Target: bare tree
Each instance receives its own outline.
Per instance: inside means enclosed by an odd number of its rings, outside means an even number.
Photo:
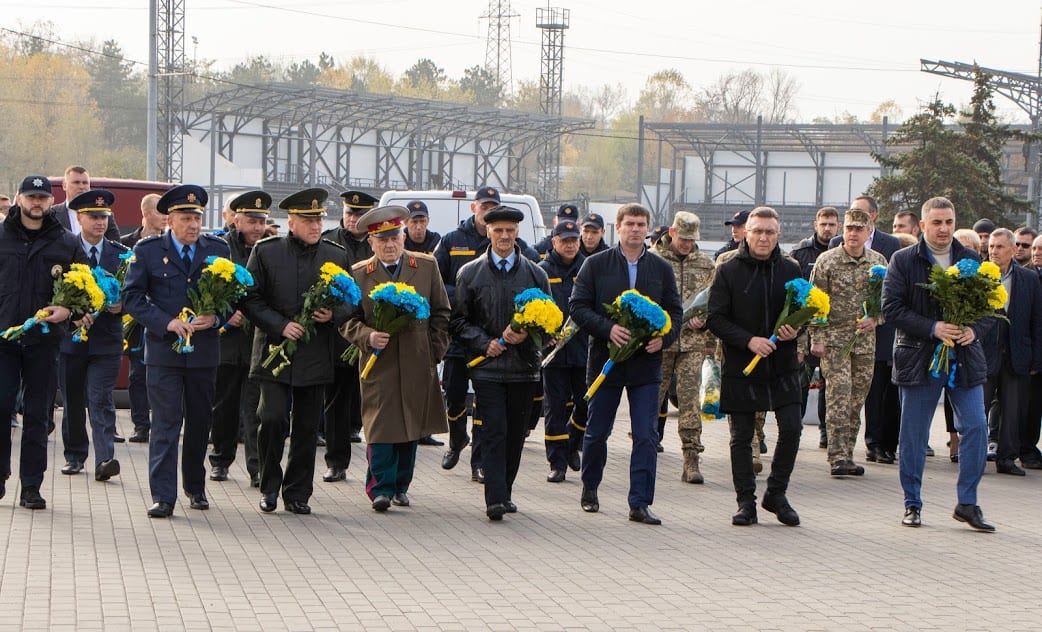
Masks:
[[[766,122],[781,123],[793,119],[793,105],[799,86],[797,82],[782,71],[775,69],[765,76],[751,69],[738,72],[733,71],[721,76],[710,86],[702,90],[696,99],[697,106],[708,121],[724,123],[753,123],[761,114]]]

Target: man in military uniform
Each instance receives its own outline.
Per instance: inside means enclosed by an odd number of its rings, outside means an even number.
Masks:
[[[109,306],[94,319],[91,314],[83,315],[64,336],[61,346],[59,377],[64,398],[62,422],[62,432],[66,462],[61,474],[73,475],[83,470],[89,446],[86,424],[88,412],[94,447],[95,479],[103,482],[120,473],[120,464],[114,457],[114,441],[116,426],[116,410],[113,394],[122,356],[122,341],[121,304]],[[79,239],[91,269],[99,267],[115,275],[122,262],[121,257],[128,250],[119,243],[104,238],[115,197],[110,191],[99,189],[82,193],[68,203],[68,207],[78,213]],[[86,340],[74,340],[74,332],[82,323],[89,328]]]
[[[603,238],[605,234],[605,223],[602,215],[595,213],[588,213],[582,220],[580,224],[581,228],[581,235],[580,252],[584,257],[588,257],[596,253],[610,249]]]
[[[0,339],[0,418],[6,423],[14,413],[20,382],[24,385],[20,467],[21,498],[18,504],[29,509],[44,509],[47,503],[39,493],[47,466],[48,425],[57,378],[56,368],[62,329],[59,325],[70,317],[70,309],[52,304],[54,278],[66,271],[72,263],[86,263],[87,259],[79,240],[63,229],[54,215],[48,212],[53,198],[50,184],[45,176],[33,175],[22,180],[14,205],[0,227],[0,294],[5,298],[0,303],[0,327],[20,325],[42,308],[50,314],[44,319],[49,325],[49,332],[36,325],[15,341]],[[0,498],[6,493],[6,482],[11,473],[12,432],[0,432]]]
[[[284,199],[278,206],[288,212],[289,236],[264,239],[255,245],[247,266],[255,281],[242,302],[241,309],[255,327],[250,379],[260,381],[258,446],[261,499],[259,508],[266,513],[276,510],[280,489],[287,511],[298,514],[310,514],[308,502],[312,494],[318,421],[322,410],[326,386],[334,379],[334,337],[338,337],[336,327],[344,323],[353,309],[347,306],[316,310],[310,315],[316,326],[309,340],[302,340],[307,329],[293,319],[302,311],[307,292],[319,278],[321,265],[330,262],[347,269],[347,252],[338,244],[321,238],[326,196],[325,189],[312,188],[295,193]],[[297,341],[298,345],[287,366],[277,376],[272,373],[276,365],[262,366],[269,354],[269,346],[279,344],[285,339]],[[281,464],[287,432],[290,440],[288,463],[284,473]]]
[[[215,376],[220,354],[218,328],[228,314],[181,317],[189,306],[188,289],[196,289],[207,256],[229,256],[228,244],[218,237],[202,234],[202,217],[208,198],[206,191],[197,185],[178,185],[163,195],[157,203],[158,212],[169,215],[169,231],[163,235],[142,240],[135,247],[135,260],[128,270],[124,288],[124,309],[145,328],[145,351],[149,397],[153,413],[149,444],[149,481],[153,504],[147,512],[150,517],[165,518],[172,515],[177,495],[178,438],[184,425],[181,468],[184,489],[190,499],[190,508],[202,510],[210,508],[205,492],[205,461],[215,387]],[[171,347],[179,338],[191,340],[195,351],[179,354]]]
[[[360,365],[364,366],[378,350],[380,355],[361,384],[363,415],[369,465],[366,477],[366,491],[376,512],[386,511],[390,505],[409,506],[408,490],[413,477],[418,439],[448,430],[435,367],[448,347],[449,302],[435,260],[429,255],[405,251],[402,224],[411,211],[399,206],[387,206],[368,211],[358,222],[369,231],[374,257],[354,265],[352,273],[358,281],[363,298],[361,307],[341,330],[343,335],[361,350]],[[429,318],[413,321],[393,336],[375,329],[374,302],[367,297],[378,285],[389,282],[405,283],[427,300],[430,307]]]
[[[587,421],[587,404],[585,397],[588,335],[579,330],[543,369],[543,390],[545,394],[545,447],[550,470],[546,480],[552,483],[563,482],[566,477],[566,467],[578,472],[581,466],[580,451]],[[569,313],[569,300],[576,276],[585,258],[579,252],[580,229],[572,219],[557,222],[551,234],[551,250],[539,265],[547,275],[552,296],[564,315]]]
[[[346,479],[346,472],[351,460],[351,444],[362,441],[359,433],[362,427],[358,372],[358,367],[340,359],[349,344],[340,336],[334,338],[334,380],[326,387],[325,402],[323,410],[326,448],[325,459],[327,469],[323,476],[323,482],[338,482]],[[340,227],[324,232],[322,238],[343,246],[347,250],[348,269],[356,262],[367,259],[373,255],[366,230],[358,225],[358,219],[377,204],[378,200],[363,191],[347,191],[340,194],[343,202],[343,214]]]
[[[658,402],[666,401],[671,380],[676,378],[679,415],[678,428],[683,454],[683,469],[681,480],[688,483],[701,484],[705,481],[699,467],[699,458],[704,449],[701,439],[702,423],[699,393],[701,378],[701,365],[707,354],[711,354],[715,343],[702,318],[695,317],[684,323],[676,323],[682,328],[679,338],[662,351],[662,377]],[[700,237],[700,220],[697,215],[686,211],[678,211],[667,234],[660,239],[653,250],[672,266],[682,304],[709,286],[714,272],[714,262],[698,248],[697,241]],[[660,415],[658,428],[660,439],[663,435],[666,418]]]
[[[236,309],[222,328],[220,340],[220,362],[216,379],[216,399],[214,403],[211,436],[213,449],[209,459],[211,467],[210,480],[223,481],[228,479],[229,467],[234,462],[240,435],[244,443],[247,470],[253,487],[259,487],[259,470],[257,450],[257,410],[260,392],[258,382],[248,379],[253,339],[253,325],[244,316],[241,310]],[[245,267],[254,246],[264,236],[272,198],[267,192],[256,190],[246,192],[231,200],[228,206],[234,212],[228,232],[224,236],[229,245],[231,261]]]
[[[567,203],[560,206],[554,217],[553,224],[554,228],[560,223],[566,221],[577,223],[578,219],[578,208],[575,204]],[[533,248],[539,255],[541,260],[546,258],[552,247],[552,241],[553,235],[551,234],[545,237],[534,245]]]
[[[851,209],[845,213],[842,244],[818,256],[809,281],[829,295],[831,309],[826,327],[811,327],[811,354],[820,359],[822,372],[828,381],[826,396],[826,425],[828,436],[828,458],[833,476],[863,476],[864,468],[853,461],[853,450],[860,428],[861,411],[871,384],[875,359],[875,338],[876,318],[864,316],[863,306],[868,296],[870,270],[874,265],[886,266],[886,258],[881,254],[864,246],[871,224],[871,217],[865,210]],[[857,338],[852,353],[847,354],[844,347],[856,332]]]

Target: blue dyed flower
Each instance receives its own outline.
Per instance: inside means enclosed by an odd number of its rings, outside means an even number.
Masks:
[[[118,255],[120,260],[125,261],[135,256],[133,250],[128,250]]]
[[[356,282],[349,276],[345,274],[337,274],[332,277],[332,282],[329,286],[329,293],[341,302],[356,306],[361,300],[361,292]]]
[[[875,280],[881,280],[885,278],[888,269],[884,266],[876,265],[871,267],[870,272],[870,279]]]
[[[811,290],[813,286],[810,282],[802,278],[797,278],[791,280],[785,284],[785,288],[794,292],[795,299],[801,306],[805,306]]]
[[[977,273],[980,265],[977,261],[967,258],[959,261],[955,264],[959,272],[959,278],[969,278],[975,276]]]
[[[235,271],[234,275],[237,282],[244,286],[253,286],[255,282],[253,276],[246,268],[238,264],[235,264]]]
[[[529,288],[516,295],[514,300],[515,304],[515,311],[521,311],[525,305],[533,300],[548,300],[553,301],[552,297],[548,295],[539,288]]]
[[[103,292],[105,296],[105,306],[111,306],[120,302],[121,287],[119,281],[110,273],[99,266],[93,269],[92,273],[99,287]]]

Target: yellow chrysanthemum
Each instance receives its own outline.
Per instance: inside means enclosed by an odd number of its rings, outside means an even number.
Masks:
[[[215,276],[218,276],[226,281],[230,281],[233,279],[235,272],[235,266],[233,262],[227,258],[218,257],[205,269]]]
[[[807,298],[807,306],[816,308],[815,317],[823,320],[827,318],[830,312],[830,300],[828,294],[815,286],[810,291]]]
[[[552,334],[559,330],[563,322],[563,315],[560,309],[551,301],[539,299],[530,301],[526,304],[523,311],[517,315],[518,322],[526,328],[535,327]]]
[[[960,273],[958,268],[954,265],[951,265],[945,270],[945,274],[949,276],[955,277],[959,277]]]
[[[996,280],[999,280],[1001,275],[999,267],[993,262],[989,261],[985,261],[980,264],[978,271],[980,275]]]
[[[320,269],[320,277],[326,285],[332,284],[332,279],[338,274],[347,274],[343,268],[332,262],[324,262]]]
[[[664,310],[663,309],[663,313],[665,317],[665,325],[661,329],[651,334],[655,337],[663,337],[669,333],[672,327],[672,322],[669,313]]]
[[[1008,297],[1007,291],[1003,285],[999,284],[989,293],[988,300],[989,306],[995,309],[1000,309],[1006,304]]]

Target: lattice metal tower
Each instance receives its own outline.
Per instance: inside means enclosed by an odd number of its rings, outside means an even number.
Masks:
[[[540,90],[541,108],[545,115],[562,116],[563,85],[564,33],[569,27],[570,10],[562,8],[550,8],[536,8],[536,26],[542,30]],[[541,200],[551,200],[555,201],[559,199],[560,137],[556,135],[546,141],[538,156],[537,196]]]
[[[512,92],[511,40],[510,27],[510,20],[519,15],[512,12],[509,0],[490,0],[488,12],[480,17],[489,20],[486,49],[485,69],[496,78],[502,97],[509,96]]]
[[[184,32],[185,28],[185,0],[153,0],[155,25],[152,42],[155,52],[156,68],[149,68],[156,86],[156,161],[157,177],[172,182],[180,182],[182,177],[183,123],[181,119],[184,102],[185,64]]]
[[[990,76],[989,84],[996,93],[1006,97],[1027,113],[1032,125],[1032,131],[1037,135],[1042,129],[1042,35],[1040,35],[1039,55],[1037,76],[982,67],[980,68]],[[1038,141],[1028,143],[1027,171],[1031,176],[1029,182],[1029,198],[1034,204],[1036,215],[1036,227],[1042,219],[1042,163]],[[934,61],[921,59],[921,70],[928,73],[970,81],[974,81],[974,65],[961,62]]]

